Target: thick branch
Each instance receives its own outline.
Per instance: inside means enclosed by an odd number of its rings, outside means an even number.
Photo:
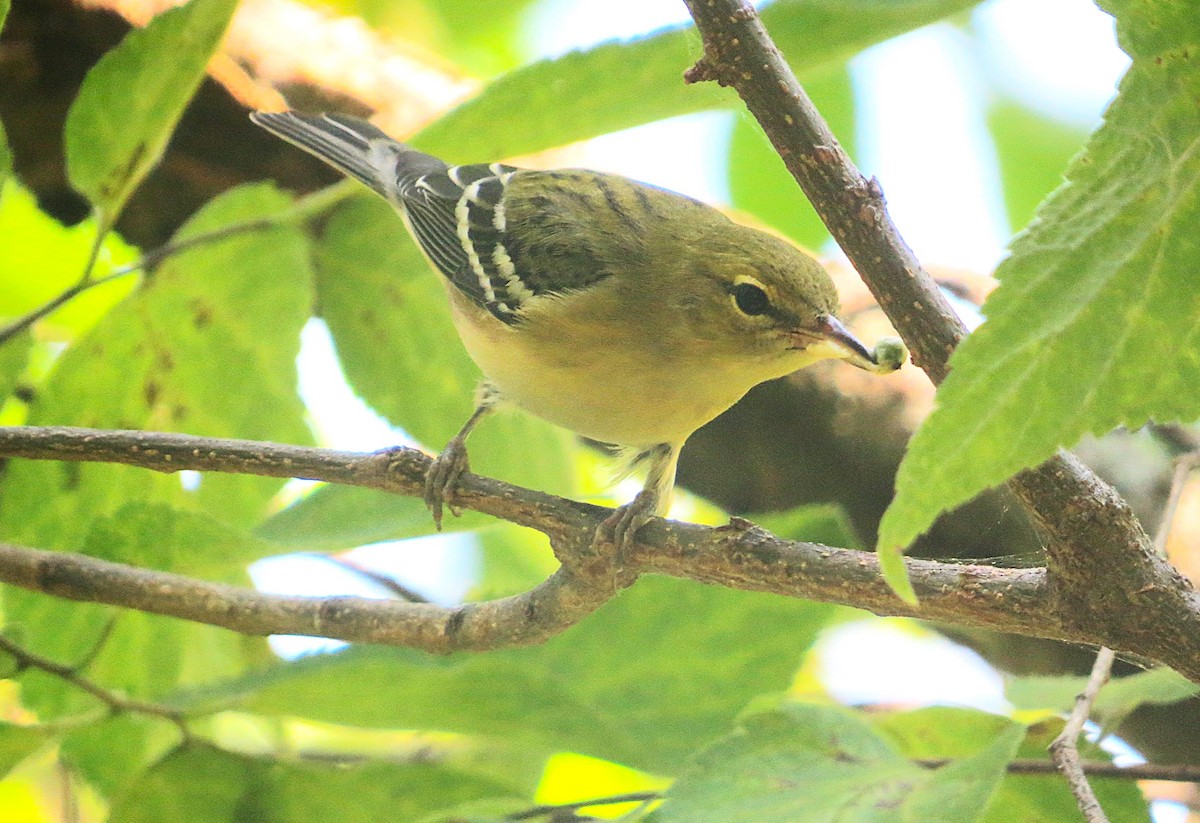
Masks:
[[[434,605],[343,596],[315,597],[268,595],[244,588],[213,583],[64,552],[49,552],[0,543],[0,581],[66,599],[109,604],[205,623],[249,635],[294,634],[403,646],[437,652],[486,649],[539,643],[573,624],[607,600],[612,592],[561,569],[532,591],[512,597],[449,608]]]
[[[753,113],[789,169],[913,353],[913,358],[937,384],[948,374],[948,358],[965,330],[891,222],[879,183],[864,178],[840,146],[772,42],[754,8],[742,0],[685,0],[704,40],[704,56],[685,76],[690,82],[712,80],[735,89]],[[1076,620],[1080,626],[1109,623],[1111,631],[1139,635],[1144,646],[1163,647],[1175,641],[1176,629],[1144,618],[1155,606],[1186,611],[1194,608],[1195,596],[1191,589],[1154,550],[1150,540],[1119,495],[1070,454],[1061,451],[1052,459],[1011,479],[1010,485],[1048,539],[1047,564],[1064,620]]]
[[[354,641],[396,644],[440,652],[536,643],[580,620],[614,594],[617,579],[628,584],[641,573],[657,573],[738,588],[850,605],[882,614],[902,615],[1035,636],[1114,647],[1157,659],[1200,681],[1200,604],[1163,602],[1147,608],[1139,619],[1170,622],[1179,638],[1172,645],[1132,644],[1119,622],[1082,626],[1063,620],[1043,569],[1009,569],[906,559],[921,605],[912,609],[896,599],[882,579],[874,554],[781,540],[742,520],[718,529],[658,519],[639,532],[640,543],[618,563],[592,546],[592,533],[610,510],[465,474],[455,501],[466,507],[542,531],[548,536],[563,567],[537,588],[516,597],[455,607],[338,597],[319,598],[274,596],[71,554],[0,545],[0,581],[64,598],[106,603],[218,625],[247,634],[310,634]],[[126,464],[166,472],[192,470],[308,478],[420,497],[429,457],[410,448],[363,454],[249,441],[202,438],[176,434],[53,427],[0,427],[0,456]]]

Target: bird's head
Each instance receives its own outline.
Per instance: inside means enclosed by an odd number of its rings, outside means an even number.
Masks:
[[[898,369],[906,353],[898,340],[886,339],[871,350],[858,340],[837,317],[839,303],[836,288],[826,269],[812,257],[783,240],[756,230],[730,223],[730,228],[722,227],[722,239],[695,263],[704,275],[702,288],[710,293],[705,303],[711,307],[708,320],[714,336],[719,336],[738,349],[737,355],[763,362],[775,362],[781,375],[823,359],[841,359],[870,372],[889,373]]]

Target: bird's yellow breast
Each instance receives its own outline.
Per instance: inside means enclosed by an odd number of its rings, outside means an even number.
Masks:
[[[733,405],[755,384],[790,373],[817,359],[802,352],[786,352],[758,361],[695,356],[695,341],[674,338],[694,333],[674,326],[668,311],[658,324],[643,328],[646,338],[633,341],[624,336],[640,326],[610,322],[617,298],[600,285],[587,291],[549,299],[518,324],[505,325],[452,287],[447,288],[456,326],[470,356],[507,401],[545,420],[595,440],[631,447],[646,447],[661,443],[681,444],[691,433]],[[570,307],[555,304],[559,300],[575,302]]]

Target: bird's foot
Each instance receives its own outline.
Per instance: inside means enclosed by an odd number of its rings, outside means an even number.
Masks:
[[[659,494],[651,489],[643,489],[631,502],[615,510],[598,528],[593,543],[611,542],[615,546],[618,565],[634,544],[638,530],[657,515],[659,506]]]
[[[469,471],[469,462],[464,440],[459,437],[454,437],[434,460],[427,471],[424,492],[424,501],[430,510],[436,527],[439,532],[442,528],[443,508],[447,508],[456,516],[460,516],[462,510],[446,498],[454,496],[457,484],[463,473]]]

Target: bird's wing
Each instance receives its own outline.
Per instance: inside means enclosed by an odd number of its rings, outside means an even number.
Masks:
[[[311,115],[294,112],[273,113],[256,112],[251,115],[252,121],[368,186],[400,209],[414,238],[431,263],[461,291],[505,323],[516,322],[523,302],[536,295],[521,282],[504,245],[505,219],[501,203],[507,182],[519,170],[502,164],[451,166],[436,158],[396,141],[366,121],[342,115]]]

